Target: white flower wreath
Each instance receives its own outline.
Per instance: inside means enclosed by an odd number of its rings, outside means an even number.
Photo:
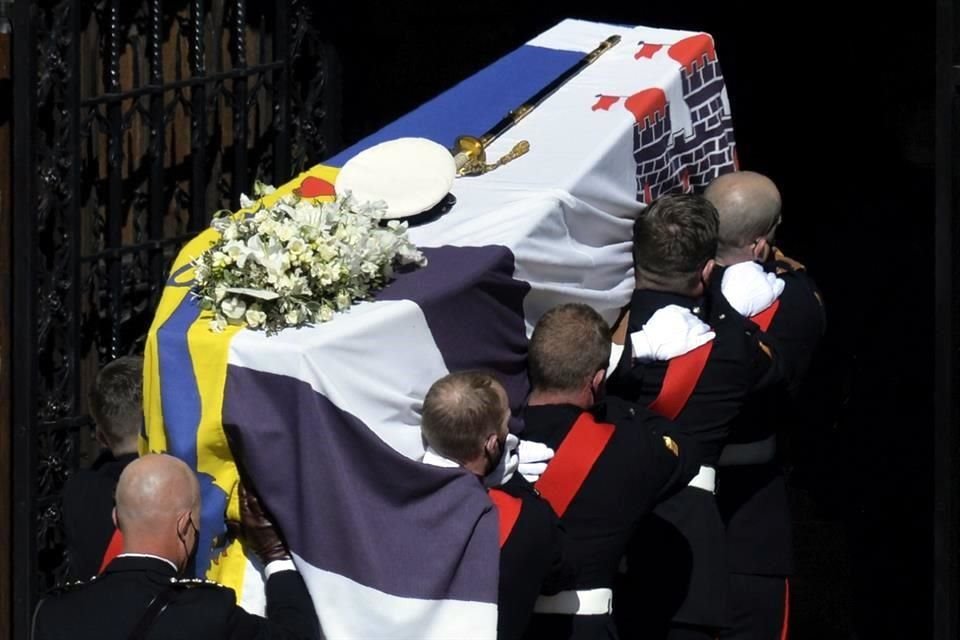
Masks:
[[[292,195],[281,198],[268,208],[262,204],[251,214],[231,214],[215,218],[211,226],[221,234],[210,248],[193,261],[195,272],[194,294],[199,298],[202,310],[212,312],[211,329],[218,332],[232,324],[274,332],[280,329],[327,321],[359,300],[368,299],[391,278],[394,266],[410,264],[424,266],[427,258],[408,240],[406,223],[393,220],[380,224],[386,209],[385,203],[357,203],[348,193],[331,202],[321,203],[315,200]],[[259,184],[254,188],[257,197],[270,193],[274,189]],[[257,203],[243,195],[240,205],[249,209]]]

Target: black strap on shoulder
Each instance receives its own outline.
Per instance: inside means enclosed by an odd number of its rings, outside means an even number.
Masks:
[[[169,604],[175,600],[182,592],[175,583],[155,596],[141,617],[129,636],[129,640],[144,640],[159,616],[165,611]]]

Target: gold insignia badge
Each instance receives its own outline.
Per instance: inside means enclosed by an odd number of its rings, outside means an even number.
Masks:
[[[664,435],[662,437],[665,445],[668,450],[675,456],[679,456],[679,448],[677,444],[671,437]]]

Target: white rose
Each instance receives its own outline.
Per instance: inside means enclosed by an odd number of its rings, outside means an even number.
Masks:
[[[350,306],[351,302],[351,297],[345,292],[340,292],[336,297],[335,301],[338,309],[343,310]]]
[[[381,252],[384,256],[391,255],[396,252],[398,246],[401,241],[400,238],[389,233],[381,233],[377,235],[377,245],[375,248]]]
[[[249,308],[244,315],[247,323],[252,329],[262,325],[266,322],[267,317],[266,313],[256,308]]]
[[[297,229],[292,224],[282,223],[282,224],[277,225],[276,237],[282,242],[286,242],[292,239],[297,234]]]
[[[218,286],[214,288],[215,301],[219,303],[225,297],[227,292],[226,287]]]
[[[287,248],[290,253],[294,255],[299,255],[304,254],[307,250],[307,245],[300,237],[295,237],[290,239],[287,245]]]
[[[232,322],[238,322],[242,320],[246,311],[247,307],[246,303],[242,299],[235,297],[230,297],[221,302],[220,307],[223,314],[226,318]]]
[[[274,220],[269,218],[258,224],[257,230],[260,235],[267,237],[274,235],[279,224]]]
[[[223,229],[223,236],[225,240],[230,241],[235,240],[238,236],[238,230],[236,225],[231,224]]]
[[[324,242],[316,244],[316,252],[322,262],[327,262],[334,258],[337,254],[336,250]]]
[[[299,206],[291,215],[291,219],[298,225],[312,228],[325,229],[323,209],[311,206]]]
[[[214,332],[218,333],[222,332],[226,328],[227,324],[225,320],[222,316],[217,315],[214,319],[210,321],[210,329]]]
[[[288,325],[297,325],[300,321],[300,312],[298,308],[294,308],[288,311],[287,311],[284,317],[285,321]]]
[[[319,315],[321,322],[327,322],[333,318],[334,312],[332,308],[325,304],[320,307]]]

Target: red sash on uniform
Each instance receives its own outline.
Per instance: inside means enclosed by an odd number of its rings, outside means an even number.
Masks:
[[[122,534],[118,528],[116,528],[110,540],[107,548],[104,554],[98,574],[102,573],[112,560],[122,552],[124,543]]]
[[[669,360],[668,365],[660,391],[656,399],[649,405],[650,409],[672,420],[682,411],[693,392],[702,374],[711,353],[713,344],[712,340],[692,350]]]
[[[513,529],[519,517],[522,505],[521,499],[510,495],[502,490],[494,488],[489,490],[488,494],[498,512],[499,524],[499,547],[503,548]]]
[[[546,470],[534,486],[551,506],[558,516],[562,517],[569,505],[580,489],[587,476],[612,436],[615,428],[612,424],[598,423],[589,412],[583,412],[563,440]]]
[[[785,578],[785,588],[784,611],[783,619],[780,637],[780,640],[788,640],[789,618],[789,613],[790,591],[789,580]]]
[[[762,331],[767,331],[780,305],[780,301],[778,297],[772,304],[762,311],[750,318]]]

